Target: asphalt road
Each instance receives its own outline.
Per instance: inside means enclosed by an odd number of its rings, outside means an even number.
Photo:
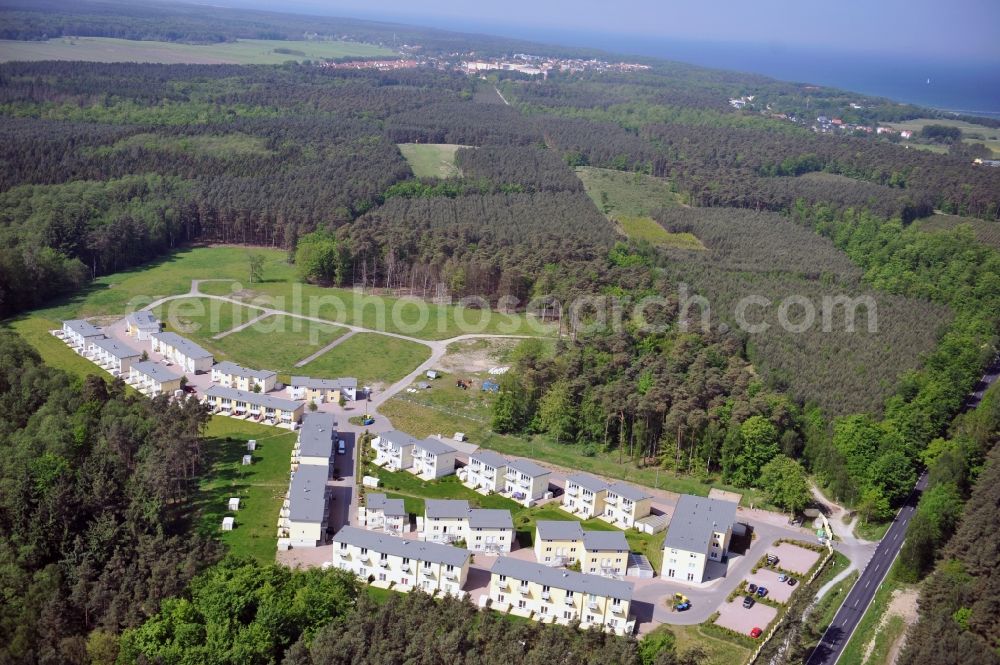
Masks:
[[[834,665],[839,659],[842,652],[901,548],[909,522],[913,515],[922,490],[926,487],[927,476],[924,472],[877,548],[872,558],[844,602],[805,665]],[[986,389],[1000,378],[1000,357],[997,357],[964,402],[963,410],[975,408],[979,404]]]

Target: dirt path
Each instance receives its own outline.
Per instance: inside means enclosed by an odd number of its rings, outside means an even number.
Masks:
[[[894,591],[887,607],[872,638],[866,646],[862,659],[862,663],[868,663],[872,655],[878,637],[885,628],[891,617],[898,616],[903,619],[906,627],[901,635],[895,639],[889,650],[884,663],[875,663],[871,665],[894,665],[906,641],[906,636],[909,629],[917,620],[917,601],[919,593],[915,587],[909,589],[898,589]]]

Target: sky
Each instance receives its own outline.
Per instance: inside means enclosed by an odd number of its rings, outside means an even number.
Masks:
[[[805,47],[846,52],[945,58],[972,58],[1000,63],[1000,0],[766,0],[508,0],[488,2],[468,0],[215,0],[214,4],[290,12],[368,18],[563,43],[575,32],[654,39],[759,44],[779,49]]]

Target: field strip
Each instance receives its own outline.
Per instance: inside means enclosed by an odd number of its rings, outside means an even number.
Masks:
[[[357,331],[352,330],[337,339],[327,345],[299,362],[295,363],[295,367],[302,367],[323,355],[338,345],[354,335],[357,334]]]
[[[219,340],[231,334],[238,332],[247,328],[259,321],[273,315],[266,313],[264,313],[253,318],[245,323],[223,332],[216,335],[211,339]]]

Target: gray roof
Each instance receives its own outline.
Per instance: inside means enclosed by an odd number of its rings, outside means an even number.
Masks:
[[[116,358],[121,359],[133,357],[139,357],[141,353],[123,344],[117,340],[110,338],[100,338],[91,341],[91,345],[99,347],[106,352]]]
[[[218,397],[241,401],[251,404],[287,411],[294,411],[303,406],[300,402],[284,399],[261,393],[253,393],[248,391],[244,391],[217,385],[213,385],[205,391],[205,395],[209,397]]]
[[[83,337],[88,337],[103,336],[103,332],[99,329],[88,322],[83,320],[69,320],[63,322],[64,326]]]
[[[214,365],[212,369],[225,374],[263,380],[277,375],[275,372],[267,370],[257,370],[245,367],[229,361],[222,361]]]
[[[688,551],[706,552],[713,531],[723,532],[734,523],[738,503],[689,495],[681,495],[670,522],[664,544],[664,548],[680,549]]]
[[[488,466],[495,468],[505,468],[508,463],[506,458],[498,454],[488,450],[480,450],[470,455],[470,462],[473,460],[478,460]]]
[[[634,586],[633,583],[616,580],[596,575],[581,573],[507,557],[499,557],[491,570],[492,574],[505,575],[516,580],[524,580],[575,592],[631,601]]]
[[[154,338],[174,348],[186,357],[193,359],[211,358],[213,354],[207,351],[197,344],[173,332],[161,332],[153,335]]]
[[[391,536],[350,526],[344,526],[333,538],[333,543],[343,543],[366,548],[374,552],[409,558],[414,560],[462,567],[468,562],[470,555],[468,550],[447,545]]]
[[[572,482],[586,489],[596,493],[608,488],[608,484],[600,479],[590,475],[581,473],[579,474],[574,474],[567,477],[567,482]]]
[[[323,413],[310,413],[305,415],[299,432],[300,452],[301,456],[330,458],[333,453],[333,443],[337,433],[336,427],[337,423],[333,414]]]
[[[430,437],[416,442],[414,447],[428,452],[434,455],[439,455],[456,452],[456,449],[449,445],[437,439]]]
[[[326,505],[326,487],[329,474],[329,467],[324,465],[302,465],[296,470],[290,483],[289,492],[290,510],[289,519],[298,522],[309,522],[314,523],[322,521]]]
[[[568,520],[540,520],[536,522],[537,533],[537,537],[543,540],[581,540],[584,534],[580,522]]]
[[[417,441],[414,437],[404,432],[397,430],[390,431],[379,434],[379,438],[381,442],[385,442],[389,444],[394,448],[402,448],[402,447],[415,445]]]
[[[381,511],[386,516],[392,517],[399,516],[407,516],[403,499],[391,499],[382,493],[370,493],[365,495],[366,503],[366,508],[370,511]]]
[[[466,518],[469,516],[470,508],[468,500],[463,500],[427,499],[425,502],[425,516],[428,518]]]
[[[144,310],[140,310],[131,313],[126,316],[126,320],[132,325],[138,328],[145,329],[155,329],[158,333],[160,330],[160,321],[150,311]]]
[[[624,533],[620,531],[586,531],[584,534],[584,549],[588,551],[621,551],[626,552],[630,549]]]
[[[531,461],[526,459],[516,459],[507,463],[507,469],[517,471],[523,473],[532,478],[539,477],[550,473],[550,471]]]
[[[290,385],[294,387],[303,387],[313,389],[318,389],[335,390],[343,388],[356,388],[358,382],[356,378],[351,377],[347,377],[335,379],[328,379],[314,378],[303,376],[291,376]]]
[[[648,492],[628,483],[619,482],[612,484],[609,488],[609,492],[613,493],[624,498],[634,501],[638,501],[653,497]]]
[[[469,527],[474,528],[513,529],[513,524],[511,515],[509,511],[504,509],[472,509],[469,514]]]
[[[130,366],[137,371],[161,383],[171,381],[179,380],[182,375],[173,372],[153,361],[143,361]]]

